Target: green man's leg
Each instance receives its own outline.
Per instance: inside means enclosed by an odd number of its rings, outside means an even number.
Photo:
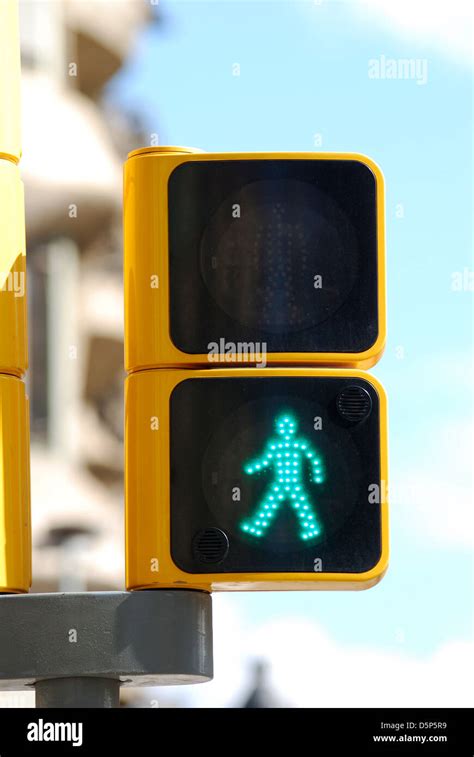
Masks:
[[[298,486],[292,494],[290,499],[292,507],[296,512],[298,517],[300,530],[300,537],[304,540],[312,539],[318,536],[321,532],[320,526],[310,499],[302,487]]]
[[[240,528],[245,532],[257,537],[263,536],[268,529],[272,522],[283,498],[282,488],[278,483],[274,483],[268,491],[263,495],[262,502],[258,506],[251,517],[240,524]]]

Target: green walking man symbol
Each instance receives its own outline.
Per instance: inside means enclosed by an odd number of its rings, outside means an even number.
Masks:
[[[296,437],[297,423],[290,415],[286,414],[276,419],[277,437],[270,440],[263,456],[245,466],[244,471],[250,475],[262,473],[269,469],[273,469],[274,478],[253,515],[241,523],[241,529],[255,537],[263,536],[274,520],[282,504],[287,501],[297,514],[300,528],[299,535],[304,540],[312,539],[320,534],[320,529],[311,500],[303,483],[305,462],[310,466],[310,480],[320,485],[324,479],[321,460],[318,455],[304,439]]]

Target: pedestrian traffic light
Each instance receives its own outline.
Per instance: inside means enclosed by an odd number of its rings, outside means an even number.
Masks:
[[[337,153],[204,153],[183,148],[149,148],[133,151],[125,164],[124,189],[126,370],[131,371],[157,367],[245,364],[258,366],[312,364],[367,368],[378,360],[385,344],[384,193],[382,174],[373,161],[361,155]]]
[[[262,369],[252,368],[152,370],[133,373],[126,379],[126,515],[127,589],[190,588],[205,590],[326,589],[355,589],[371,587],[382,577],[388,561],[387,470],[387,430],[385,393],[375,378],[357,370],[270,367]]]

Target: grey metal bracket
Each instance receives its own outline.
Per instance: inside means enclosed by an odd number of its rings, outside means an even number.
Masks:
[[[213,675],[212,632],[212,603],[210,595],[202,591],[165,589],[128,592],[74,593],[14,595],[0,595],[0,690],[19,690],[25,687],[36,687],[36,707],[118,707],[120,686],[155,686],[199,683],[211,680]]]

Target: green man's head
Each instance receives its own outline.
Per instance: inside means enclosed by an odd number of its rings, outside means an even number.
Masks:
[[[281,435],[286,439],[288,439],[296,433],[297,424],[295,420],[291,416],[287,415],[283,415],[276,420],[276,424],[277,432]]]

